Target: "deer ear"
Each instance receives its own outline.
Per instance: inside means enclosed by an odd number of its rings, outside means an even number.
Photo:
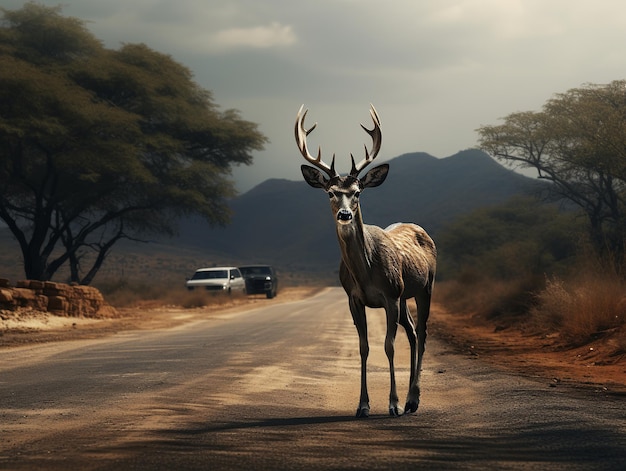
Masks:
[[[328,181],[321,172],[317,169],[313,167],[305,165],[301,165],[301,170],[305,181],[311,186],[315,188],[326,188]]]
[[[383,164],[370,170],[360,181],[362,188],[375,187],[381,185],[385,180],[387,176],[389,169],[389,164]]]

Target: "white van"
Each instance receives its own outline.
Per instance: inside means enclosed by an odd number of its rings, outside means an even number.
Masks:
[[[229,294],[234,293],[246,294],[246,288],[245,281],[237,267],[213,267],[209,268],[200,268],[194,274],[191,279],[187,279],[186,286],[188,290],[192,290],[196,288],[200,288],[212,291],[221,291]]]

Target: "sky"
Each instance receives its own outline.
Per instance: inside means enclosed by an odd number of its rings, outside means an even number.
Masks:
[[[588,83],[601,84],[626,78],[626,2],[619,0],[365,0],[39,0],[40,4],[63,7],[62,14],[85,20],[87,28],[109,48],[116,49],[125,43],[144,43],[190,68],[198,85],[212,92],[214,101],[223,109],[238,109],[242,118],[256,123],[270,141],[262,152],[254,152],[254,165],[234,168],[232,177],[241,193],[269,178],[301,179],[300,166],[304,161],[296,147],[293,132],[296,115],[302,103],[308,109],[307,124],[319,123],[307,140],[313,154],[319,145],[327,163],[336,152],[338,170],[344,174],[350,170],[350,152],[360,161],[371,142],[358,123],[371,127],[369,104],[374,104],[382,122],[383,144],[377,162],[411,152],[426,152],[441,159],[477,145],[477,127],[501,123],[500,119],[516,111],[538,110],[554,95]],[[17,10],[25,3],[21,0],[2,0],[1,7]]]

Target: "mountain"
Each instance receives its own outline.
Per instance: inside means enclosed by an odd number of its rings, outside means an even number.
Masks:
[[[334,226],[334,219],[330,212],[327,198],[321,190],[313,189],[303,181],[269,179],[232,201],[233,218],[229,227],[217,229],[197,220],[187,220],[181,226],[181,235],[176,243],[193,246],[211,253],[218,253],[236,263],[271,263],[293,271],[308,270],[326,270],[338,267],[339,253]],[[367,189],[360,198],[364,222],[384,227],[395,222],[414,222],[422,226],[436,239],[437,231],[450,221],[477,208],[502,203],[512,196],[536,191],[540,183],[507,169],[479,150],[465,150],[447,158],[439,159],[425,153],[411,153],[389,160],[390,172],[384,184],[377,188]]]

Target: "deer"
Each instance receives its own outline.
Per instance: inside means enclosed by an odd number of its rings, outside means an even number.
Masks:
[[[364,224],[359,199],[363,190],[381,185],[387,177],[390,165],[385,163],[371,169],[362,178],[358,175],[372,163],[379,153],[382,142],[380,120],[374,106],[370,105],[370,115],[373,121],[372,130],[360,124],[372,140],[371,152],[365,144],[365,158],[355,165],[354,155],[350,154],[352,164],[350,174],[341,177],[335,169],[335,154],[329,166],[322,159],[321,145],[318,149],[317,157],[313,157],[307,148],[307,136],[316,128],[317,123],[307,130],[304,123],[307,112],[302,104],[296,118],[295,139],[301,154],[310,165],[301,165],[303,178],[311,187],[323,189],[329,197],[341,254],[339,278],[347,296],[352,319],[358,333],[361,368],[360,398],[356,413],[357,418],[370,417],[370,406],[367,383],[367,363],[369,349],[366,308],[384,308],[386,315],[386,331],[384,347],[389,364],[390,377],[389,414],[394,417],[416,412],[420,402],[420,377],[427,333],[427,322],[429,315],[436,268],[436,244],[422,227],[411,223],[395,223],[384,229],[377,226]],[[410,370],[409,387],[404,409],[400,407],[396,386],[394,362],[395,342],[398,324],[405,329],[410,347]],[[417,327],[408,307],[407,299],[415,298],[417,313]]]

